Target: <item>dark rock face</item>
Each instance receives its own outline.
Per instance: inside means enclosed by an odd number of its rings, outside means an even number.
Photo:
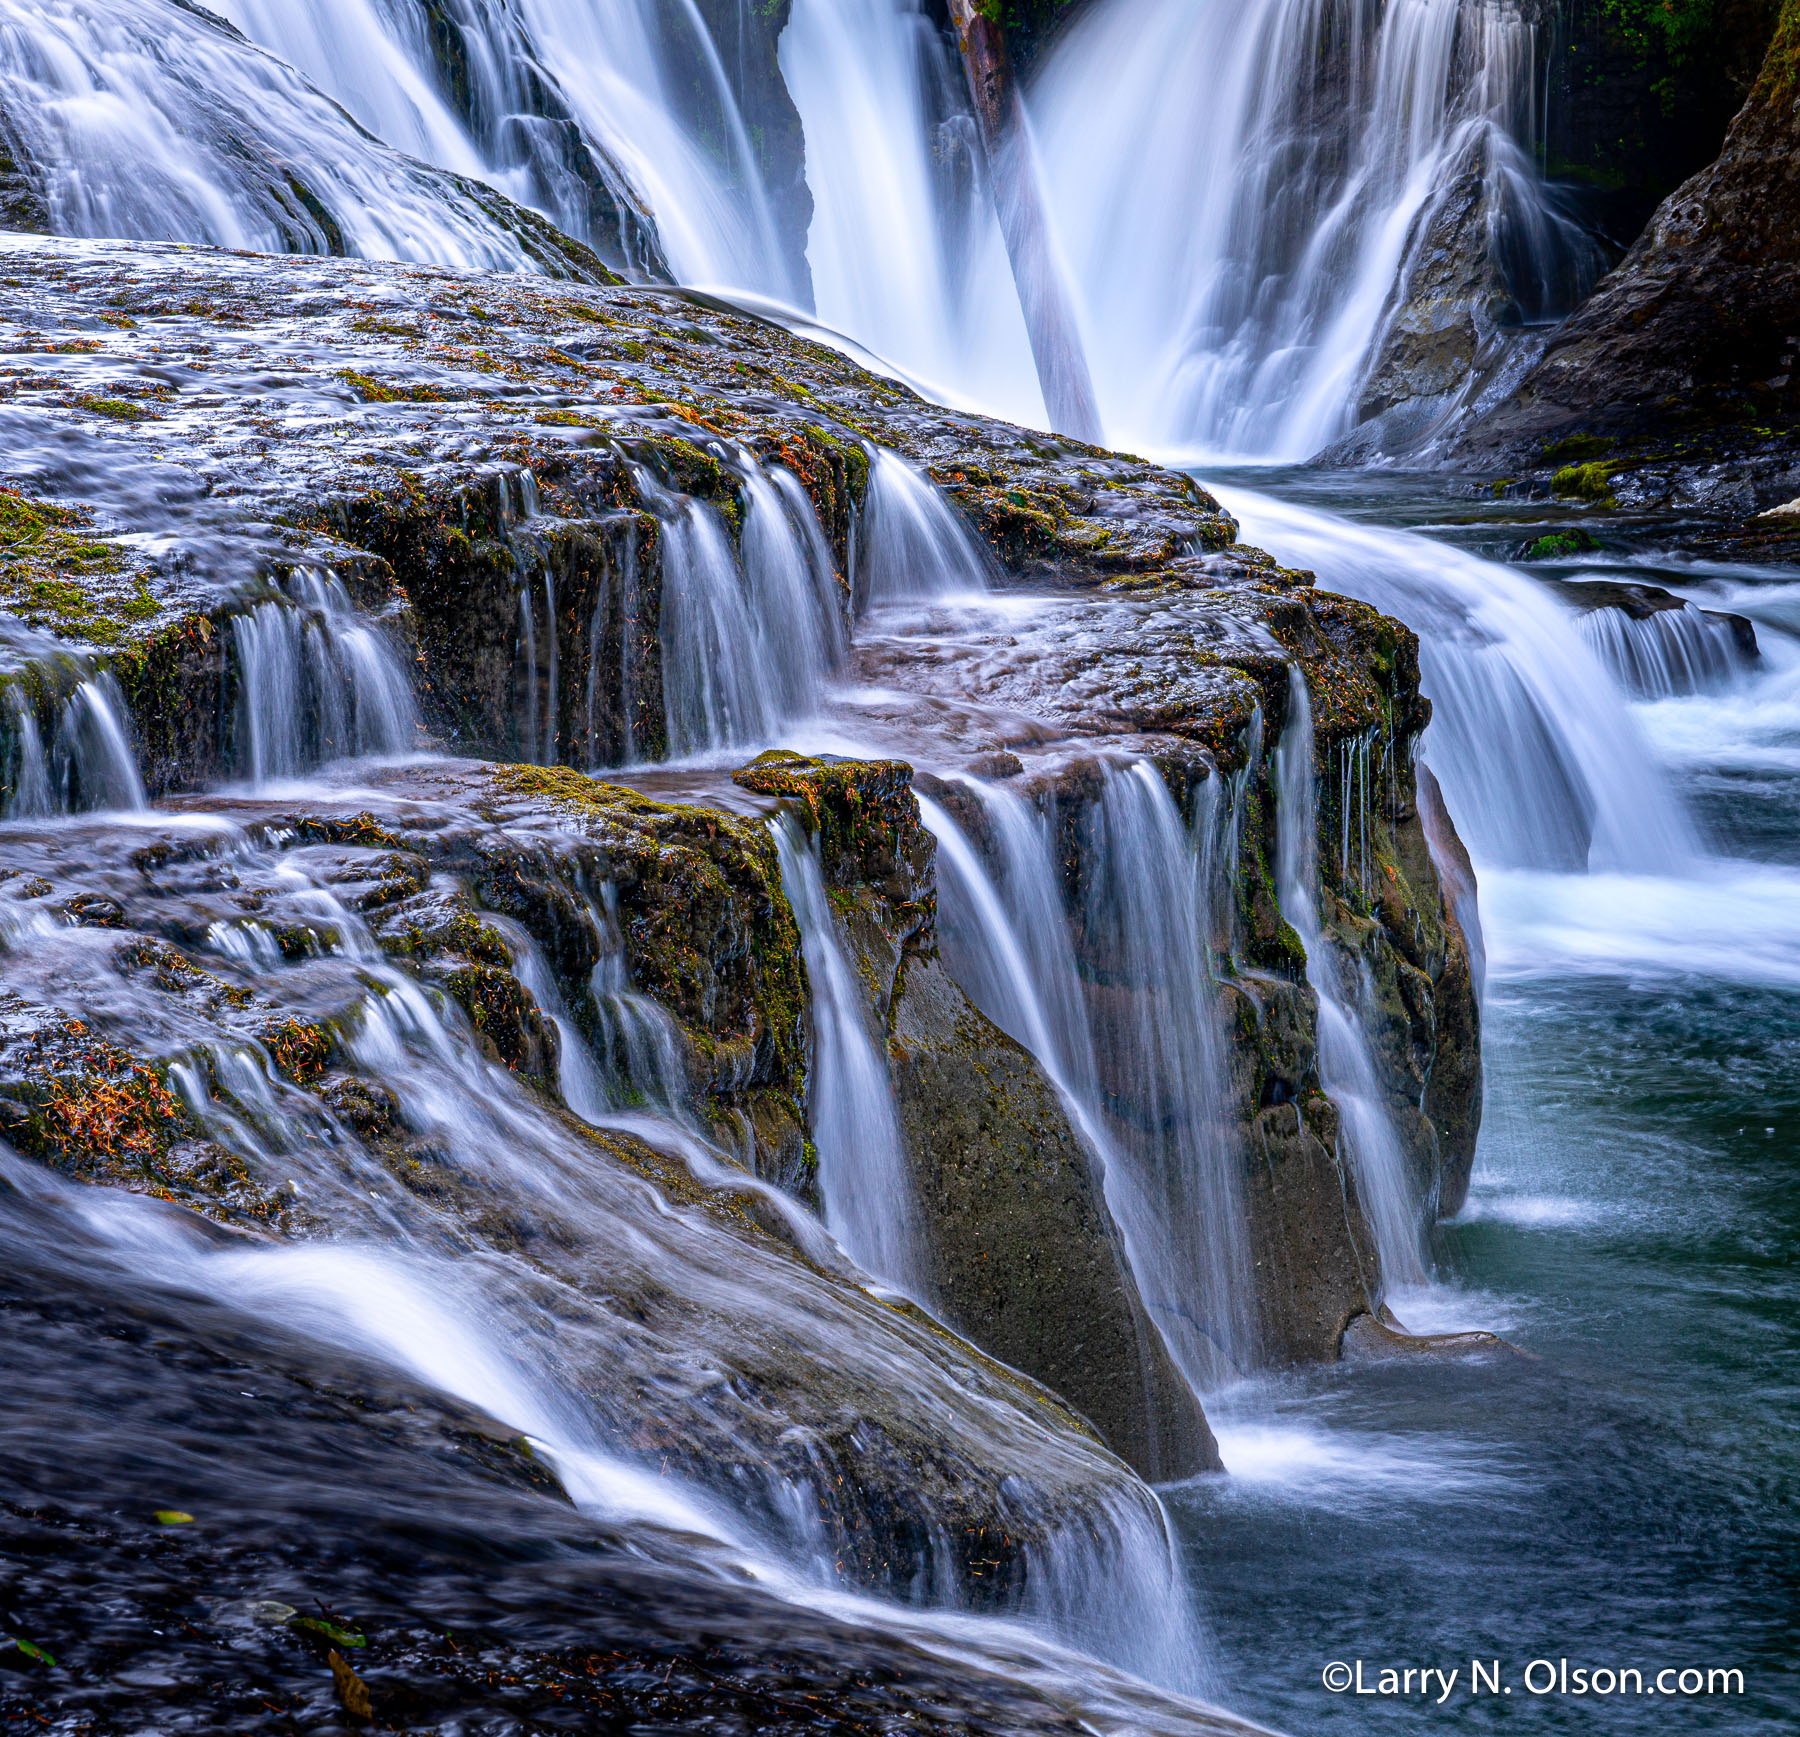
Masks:
[[[1450,411],[1480,374],[1498,360],[1501,334],[1521,321],[1521,310],[1494,251],[1498,214],[1491,209],[1486,143],[1478,139],[1461,169],[1426,214],[1423,233],[1412,239],[1407,250],[1410,266],[1392,319],[1362,387],[1357,413],[1359,423],[1383,419],[1380,442],[1388,451],[1426,434],[1432,423]]]
[[[806,305],[811,279],[805,249],[813,212],[812,195],[805,176],[805,146],[801,123],[777,61],[777,48],[791,11],[791,0],[696,0],[733,92],[770,202],[775,231],[784,248],[788,271],[802,305]]]
[[[1035,1059],[978,1012],[935,959],[908,958],[893,1002],[889,1044],[900,1113],[933,1244],[932,1280],[949,1318],[994,1355],[1042,1379],[1095,1423],[1109,1444],[1144,1477],[1161,1482],[1221,1468],[1210,1428],[1142,1308],[1098,1181],[1055,1089]]]
[[[1526,8],[1537,26],[1545,113],[1542,121],[1548,174],[1577,194],[1582,215],[1621,253],[1630,245],[1660,201],[1715,156],[1732,118],[1754,82],[1780,7],[1773,0],[1721,0],[1709,8],[1629,6],[1559,9],[1538,5]]]
[[[1759,78],[1733,123],[1718,159],[1666,199],[1626,258],[1552,340],[1517,392],[1474,426],[1456,449],[1466,461],[1541,469],[1561,464],[1595,471],[1593,495],[1604,500],[1713,504],[1741,515],[1789,499],[1800,485],[1796,430],[1800,428],[1800,9],[1785,6]]]
[[[935,1325],[895,1313],[834,1267],[748,1172],[700,1173],[627,1130],[581,1124],[560,1106],[550,1022],[498,920],[530,939],[571,1004],[605,938],[580,888],[612,883],[633,978],[666,1007],[696,1057],[688,1073],[695,1109],[769,1137],[778,1115],[755,1110],[799,1089],[805,980],[768,833],[757,820],[725,810],[660,804],[571,775],[439,761],[336,803],[325,793],[301,810],[246,798],[229,806],[247,849],[229,863],[192,844],[177,813],[158,830],[121,835],[102,822],[10,835],[9,862],[24,902],[73,912],[75,930],[117,933],[116,956],[43,947],[0,1006],[0,1127],[10,1144],[61,1175],[178,1202],[219,1223],[282,1239],[367,1235],[382,1213],[400,1218],[423,1247],[468,1251],[554,1303],[560,1364],[622,1451],[658,1459],[698,1482],[732,1489],[747,1458],[803,1488],[834,1491],[818,1513],[849,1581],[877,1588],[932,1583],[1005,1606],[1029,1595],[1034,1555],[1065,1525],[1158,1525],[1150,1498],[1062,1399]],[[412,1062],[370,1063],[363,966],[335,948],[358,922],[433,1003],[456,1067],[432,1072],[425,1099]],[[267,1087],[284,1118],[285,1147],[275,1161],[234,1153],[218,1112],[225,1087],[178,1074],[195,1043],[241,1044],[254,1033],[272,1063]],[[285,964],[199,967],[215,925],[251,922]],[[510,1134],[490,1150],[475,1133],[481,1104],[500,1107]],[[694,1354],[727,1373],[723,1382],[691,1382]],[[463,1091],[460,1115],[422,1113]]]

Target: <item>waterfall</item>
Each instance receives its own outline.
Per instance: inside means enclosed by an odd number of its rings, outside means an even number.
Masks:
[[[238,681],[238,765],[252,783],[294,775],[326,760],[407,752],[416,744],[416,711],[404,672],[378,628],[357,612],[336,576],[302,569],[289,576],[278,597],[258,604],[231,619],[231,644]]]
[[[695,0],[655,6],[640,0],[475,0],[436,14],[419,0],[222,0],[218,9],[255,41],[275,51],[383,140],[426,161],[497,186],[636,275],[667,269],[681,282],[729,284],[797,301],[805,292],[791,277],[740,101]]]
[[[76,0],[49,8],[30,0],[0,0],[0,131],[37,189],[44,221],[52,233],[178,241],[275,252],[351,253],[480,269],[531,269],[533,256],[518,233],[451,177],[411,161],[361,127],[280,59],[250,45],[200,8],[131,0]],[[342,65],[379,82],[393,63],[345,54]],[[469,165],[449,152],[452,170]]]
[[[884,448],[873,448],[870,460],[870,477],[857,553],[856,593],[859,607],[944,598],[986,590],[992,559],[935,485],[900,456]]]
[[[768,739],[779,726],[811,714],[847,654],[848,630],[840,585],[816,514],[797,480],[780,467],[767,471],[747,452],[734,453],[744,503],[743,532],[736,546],[714,504],[667,489],[640,467],[634,472],[639,490],[659,520],[662,568],[660,637],[667,743],[673,757]]]
[[[803,124],[814,214],[806,245],[820,320],[851,335],[950,402],[978,404],[1033,426],[1044,425],[1045,412],[1026,330],[988,186],[962,74],[953,52],[916,0],[796,0],[780,45],[780,67]]]
[[[775,718],[759,666],[759,635],[739,563],[717,510],[706,502],[666,491],[640,471],[637,485],[659,520],[662,554],[662,599],[660,629],[666,729],[670,755],[679,756],[726,744],[741,744],[767,737]]]
[[[1418,1285],[1427,1279],[1415,1201],[1404,1152],[1382,1096],[1358,1001],[1367,999],[1365,983],[1346,988],[1345,977],[1360,974],[1362,965],[1333,944],[1324,927],[1318,857],[1318,818],[1310,699],[1302,672],[1291,666],[1289,719],[1273,760],[1277,802],[1277,894],[1282,911],[1307,951],[1306,977],[1317,997],[1317,1047],[1320,1084],[1336,1105],[1340,1116],[1340,1155],[1349,1159],[1363,1209],[1374,1233],[1384,1286]]]
[[[1722,689],[1754,664],[1754,640],[1748,652],[1733,618],[1684,603],[1680,608],[1659,609],[1640,619],[1619,608],[1607,607],[1589,610],[1579,618],[1582,638],[1625,690],[1637,698],[1658,699]]]
[[[815,841],[806,838],[793,818],[783,814],[772,825],[785,890],[794,911],[811,991],[812,1047],[808,1094],[809,1121],[818,1156],[818,1180],[826,1223],[853,1259],[866,1271],[909,1296],[925,1298],[928,1265],[913,1186],[886,1062],[871,1037],[869,1005],[838,935]]]
[[[601,886],[599,902],[588,898],[588,912],[602,941],[601,954],[591,971],[589,987],[597,1015],[596,1046],[609,1082],[603,1100],[614,1108],[648,1105],[670,1116],[678,1115],[687,1098],[687,1079],[679,1035],[669,1014],[654,1000],[637,992],[631,984],[618,911],[617,889],[610,880]],[[588,1112],[568,1099],[581,1115]]]
[[[759,662],[775,716],[784,719],[804,717],[818,705],[827,679],[838,672],[848,651],[847,599],[842,596],[831,555],[811,502],[793,474],[780,466],[768,473],[746,453],[740,455],[746,502],[741,558],[760,648]]]
[[[247,41],[195,10],[131,0],[85,0],[57,11],[0,0],[0,101],[14,152],[38,180],[51,230],[415,259],[468,267],[557,270],[544,237],[480,198],[482,182],[539,211],[624,269],[801,305],[947,399],[1041,426],[1046,415],[956,51],[919,0],[794,0],[774,68],[741,64],[748,14],[738,12],[735,73],[697,0],[457,0],[219,0]],[[1050,51],[1029,94],[1021,142],[1043,169],[1050,255],[1065,261],[1106,425],[1140,446],[1303,458],[1349,429],[1368,372],[1418,269],[1452,273],[1453,301],[1486,329],[1557,313],[1592,275],[1591,250],[1534,171],[1533,35],[1517,0],[1258,0],[1248,12],[1167,0],[1098,0]],[[792,101],[804,134],[806,195],[777,198],[755,105]],[[1479,188],[1470,213],[1452,209],[1471,176]],[[802,262],[796,225],[809,197],[812,214]]]
[[[1521,571],[1409,533],[1374,528],[1237,489],[1221,489],[1221,498],[1243,527],[1243,535],[1287,562],[1316,571],[1322,584],[1364,599],[1418,631],[1422,686],[1435,708],[1421,751],[1443,786],[1448,807],[1477,865],[1583,871],[1663,872],[1689,865],[1698,849],[1691,827],[1607,670],[1591,650],[1573,613]]]
[[[149,803],[128,734],[125,705],[110,674],[101,674],[80,681],[62,709],[50,756],[50,782],[64,809],[145,809]]]
[[[39,817],[52,813],[55,807],[49,766],[33,705],[16,684],[8,683],[5,689],[7,708],[12,724],[12,769],[4,812],[7,818]]]
[[[942,805],[921,799],[921,810],[939,842],[939,934],[946,963],[977,1005],[1040,1060],[1074,1112],[1074,1123],[1098,1161],[1107,1199],[1146,1306],[1183,1374],[1198,1392],[1255,1361],[1247,1224],[1211,963],[1220,825],[1216,779],[1200,785],[1192,825],[1185,824],[1155,766],[1140,761],[1105,768],[1099,798],[1081,818],[1082,909],[1072,914],[1059,882],[1051,830],[1022,800],[996,787],[969,781],[965,786],[979,801],[996,868],[991,872]]]
[[[1349,427],[1359,385],[1435,207],[1457,176],[1478,165],[1484,180],[1478,254],[1519,258],[1510,295],[1532,317],[1551,311],[1562,225],[1530,164],[1533,33],[1513,0],[1255,0],[1249,7],[1193,6],[1185,0],[1106,0],[1086,12],[1054,47],[1031,93],[1053,205],[1086,302],[1088,340],[1107,426],[1133,443],[1300,460]],[[1486,295],[1481,256],[1463,266],[1468,297]]]

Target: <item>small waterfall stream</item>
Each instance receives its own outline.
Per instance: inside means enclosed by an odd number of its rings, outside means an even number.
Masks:
[[[1350,1161],[1361,1201],[1375,1235],[1383,1287],[1417,1286],[1427,1278],[1415,1194],[1396,1130],[1384,1104],[1368,1042],[1356,984],[1346,988],[1345,976],[1360,969],[1328,937],[1321,914],[1314,738],[1310,700],[1302,673],[1290,671],[1290,718],[1276,753],[1278,865],[1277,886],[1281,908],[1307,951],[1306,977],[1317,996],[1319,1083],[1337,1106],[1341,1121],[1341,1148]]]
[[[1142,761],[1106,768],[1100,796],[1082,822],[1083,906],[1070,913],[1047,824],[1004,788],[971,782],[965,786],[980,803],[998,862],[991,871],[941,805],[922,800],[926,820],[940,843],[940,942],[953,971],[983,1011],[1038,1057],[1070,1105],[1098,1167],[1146,1307],[1190,1386],[1201,1392],[1255,1362],[1247,1233],[1211,965],[1217,881],[1211,854],[1219,828],[1215,779],[1200,785],[1191,821],[1184,823],[1157,768]]]
[[[809,1123],[818,1154],[818,1177],[826,1224],[859,1266],[902,1293],[921,1300],[929,1298],[928,1267],[917,1202],[885,1060],[871,1037],[869,999],[860,987],[834,922],[831,902],[821,874],[816,841],[806,838],[793,818],[784,814],[772,825],[785,889],[793,908],[813,996],[812,1069],[808,1095]]]
[[[925,601],[987,590],[991,560],[933,483],[905,460],[885,448],[875,448],[871,455],[869,488],[856,553],[855,595],[858,609],[888,604]]]
[[[239,764],[252,783],[293,776],[331,759],[406,753],[416,746],[417,712],[405,675],[381,631],[357,612],[336,576],[301,570],[287,580],[280,597],[259,603],[231,619],[232,652],[238,678]]]

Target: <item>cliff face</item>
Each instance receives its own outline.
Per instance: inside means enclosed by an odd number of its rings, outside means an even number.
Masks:
[[[1549,175],[1577,196],[1582,214],[1617,251],[1629,247],[1660,201],[1716,155],[1730,123],[1754,84],[1780,8],[1777,0],[1718,0],[1706,5],[1649,5],[1628,0],[1624,5],[1528,6],[1537,30],[1545,166]]]
[[[1800,8],[1785,5],[1757,81],[1732,124],[1719,158],[1667,197],[1627,256],[1558,332],[1515,393],[1474,427],[1458,446],[1458,457],[1481,465],[1552,469],[1575,458],[1596,464],[1615,493],[1651,501],[1683,493],[1743,510],[1773,504],[1796,493],[1797,435],[1800,431]],[[1724,469],[1710,480],[1699,475],[1708,465]]]

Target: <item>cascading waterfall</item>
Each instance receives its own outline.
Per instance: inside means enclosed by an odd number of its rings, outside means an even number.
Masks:
[[[26,0],[5,0],[0,9],[0,130],[15,157],[32,169],[48,226],[54,233],[180,241],[276,252],[343,252],[486,269],[530,269],[534,255],[520,235],[453,179],[407,158],[363,129],[283,61],[244,42],[196,7],[146,6],[139,0],[83,0],[50,9]],[[372,78],[386,69],[363,63]]]
[[[222,0],[222,10],[260,49],[188,12],[148,15],[141,0],[85,0],[58,18],[9,0],[0,21],[12,50],[5,106],[17,153],[43,173],[52,229],[528,270],[546,265],[545,241],[483,206],[470,178],[497,186],[638,275],[658,273],[801,306],[810,298],[818,316],[949,399],[1042,425],[1044,405],[956,54],[917,0],[797,0],[779,43],[780,71],[803,127],[812,223],[801,262],[793,209],[778,215],[746,114],[755,106],[693,0],[658,8],[639,0],[469,0],[443,15],[414,0]],[[1571,303],[1597,262],[1534,171],[1533,32],[1514,0],[1265,0],[1247,14],[1167,0],[1102,0],[1051,50],[1028,97],[1027,134],[1042,161],[1054,247],[1067,256],[1106,424],[1135,444],[1301,459],[1342,434],[1433,218],[1470,175],[1480,184],[1479,210],[1455,241],[1482,320],[1539,319]],[[144,114],[183,116],[181,126],[146,132]]]
[[[1532,30],[1509,0],[1266,0],[1248,9],[1190,6],[1182,0],[1113,0],[1090,11],[1058,42],[1031,93],[1053,205],[1086,302],[1088,341],[1107,425],[1125,439],[1163,447],[1303,460],[1353,422],[1356,392],[1434,206],[1459,173],[1483,174],[1485,251],[1514,263],[1510,295],[1533,317],[1565,299],[1583,244],[1558,216],[1530,165]]]
[[[1419,632],[1422,685],[1436,708],[1423,748],[1476,864],[1546,870],[1656,872],[1681,869],[1697,851],[1692,829],[1606,669],[1588,648],[1570,611],[1520,571],[1408,533],[1373,528],[1239,489],[1217,491],[1241,524],[1246,538],[1318,573],[1321,583],[1365,600]]]
[[[793,818],[783,814],[772,825],[785,889],[798,925],[812,997],[812,1057],[808,1098],[809,1121],[818,1156],[818,1177],[826,1224],[860,1266],[896,1289],[921,1301],[928,1297],[928,1259],[887,1066],[870,1035],[867,1003],[836,931],[815,841],[806,838]]]
[[[1218,877],[1211,852],[1221,820],[1216,778],[1197,785],[1191,822],[1185,822],[1156,766],[1143,760],[1107,769],[1100,796],[1087,818],[1085,907],[1080,914],[1084,951],[1104,991],[1093,1024],[1100,1085],[1129,1161],[1110,1200],[1139,1270],[1145,1300],[1184,1373],[1196,1387],[1211,1385],[1255,1359],[1247,1227],[1211,962]]]
[[[1351,1164],[1364,1212],[1374,1233],[1384,1288],[1422,1284],[1427,1278],[1412,1182],[1400,1141],[1382,1096],[1359,1005],[1366,997],[1366,985],[1345,986],[1362,968],[1327,936],[1322,916],[1311,699],[1298,667],[1291,669],[1289,718],[1273,760],[1277,800],[1277,892],[1282,911],[1306,948],[1306,979],[1317,995],[1317,1047],[1320,1084],[1339,1109],[1341,1151]]]
[[[148,802],[132,743],[127,709],[110,672],[84,672],[58,711],[50,742],[46,747],[33,700],[21,686],[9,682],[5,687],[10,755],[4,812],[7,818],[35,818],[62,812],[98,809],[142,810]]]
[[[714,505],[664,488],[640,468],[637,485],[659,519],[662,546],[661,641],[665,719],[670,753],[677,756],[768,739],[778,727],[808,715],[819,704],[826,682],[841,666],[849,643],[846,604],[817,516],[797,481],[781,466],[766,470],[746,451],[735,455],[744,494],[744,527],[736,547]]]
[[[1660,609],[1639,620],[1616,608],[1593,609],[1580,618],[1582,638],[1625,690],[1640,699],[1660,699],[1721,689],[1754,665],[1755,653],[1746,648],[1739,630],[1729,617],[1686,604],[1677,609]]]
[[[1074,1111],[1075,1123],[1098,1160],[1107,1197],[1145,1304],[1183,1374],[1198,1392],[1255,1361],[1248,1237],[1211,967],[1220,822],[1216,779],[1198,786],[1191,824],[1185,824],[1158,770],[1141,761],[1105,769],[1100,797],[1083,820],[1084,907],[1075,917],[1087,966],[1080,965],[1048,825],[1018,798],[992,785],[966,784],[981,804],[997,867],[991,870],[939,803],[920,802],[940,849],[940,946],[953,973],[984,1012],[1037,1056]]]
[[[857,546],[856,599],[859,608],[951,597],[986,590],[991,559],[936,486],[905,460],[885,448],[871,451],[869,484]]]
[[[975,403],[1039,427],[1045,414],[1027,334],[985,175],[961,69],[917,0],[796,0],[779,48],[782,73],[802,120],[814,213],[807,244],[817,314],[953,402]]]
[[[757,656],[760,638],[737,557],[716,508],[691,497],[672,494],[640,471],[637,486],[658,516],[662,547],[662,602],[660,623],[666,727],[670,754],[684,755],[727,744],[738,744],[767,738],[775,718]]]
[[[783,720],[804,717],[819,704],[827,680],[839,671],[848,649],[847,597],[843,595],[827,543],[811,502],[793,474],[780,466],[767,472],[746,453],[740,455],[746,502],[741,559],[760,646],[759,664],[774,714]]]
[[[231,620],[233,658],[238,679],[239,766],[253,783],[295,775],[326,760],[410,751],[415,745],[418,718],[406,677],[379,629],[357,612],[339,580],[332,574],[300,569],[285,581],[280,598],[258,603]]]
[[[12,722],[12,766],[8,786],[10,791],[4,811],[7,817],[37,817],[53,812],[54,803],[49,768],[34,708],[18,689],[9,684],[6,690],[7,709]]]
[[[416,0],[353,0],[349,7],[301,0],[224,0],[219,9],[256,41],[276,51],[386,141],[440,166],[492,182],[520,201],[543,210],[565,230],[613,254],[609,230],[617,230],[619,263],[641,270],[664,263],[681,282],[731,284],[796,301],[804,292],[790,277],[739,101],[698,7],[689,1],[658,8],[627,0],[530,0],[514,7],[481,0],[454,9],[459,82],[438,59],[428,10]]]

